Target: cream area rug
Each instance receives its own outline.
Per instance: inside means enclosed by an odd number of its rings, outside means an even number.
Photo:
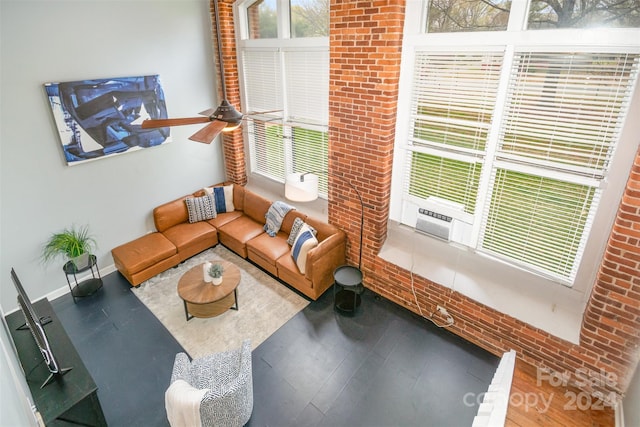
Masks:
[[[187,260],[176,268],[172,268],[151,278],[132,290],[170,332],[189,354],[193,359],[212,353],[240,347],[243,340],[249,338],[254,349],[298,312],[308,305],[309,301],[294,292],[257,267],[220,245],[205,251]],[[240,268],[241,278],[237,291],[239,310],[228,310],[220,315],[212,318],[194,318],[186,321],[183,302],[177,293],[178,282],[182,275],[191,268],[205,262],[220,259],[230,261]]]

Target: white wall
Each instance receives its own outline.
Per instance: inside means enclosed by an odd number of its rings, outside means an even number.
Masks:
[[[41,246],[50,234],[72,224],[89,224],[98,241],[97,257],[100,268],[107,271],[113,266],[110,249],[152,230],[151,210],[154,206],[207,185],[224,180],[222,152],[219,140],[208,146],[186,140],[199,127],[189,126],[172,128],[173,143],[115,156],[71,167],[66,164],[43,87],[43,83],[110,77],[157,74],[161,76],[170,117],[192,116],[205,109],[217,106],[208,0],[134,1],[103,0],[63,1],[1,0],[0,5],[0,266],[0,307],[4,313],[16,308],[15,293],[9,277],[10,268],[15,267],[31,299],[35,299],[67,287],[60,261],[44,266],[39,260]],[[7,414],[18,398],[3,388],[0,414]],[[4,368],[0,372],[0,382],[11,381]],[[7,349],[11,344],[3,333],[0,338]]]

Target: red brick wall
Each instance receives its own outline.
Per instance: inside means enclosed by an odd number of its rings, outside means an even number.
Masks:
[[[412,291],[410,272],[387,262],[377,256],[387,232],[395,123],[405,2],[400,0],[356,1],[331,0],[330,26],[329,163],[330,171],[329,220],[344,229],[349,235],[349,260],[357,265],[360,215],[360,205],[356,194],[346,182],[351,182],[361,194],[366,205],[363,253],[363,266],[366,287],[419,314]],[[418,276],[413,277],[417,299],[423,312],[431,313],[437,304],[445,304],[456,321],[451,331],[497,355],[513,348],[523,360],[561,374],[569,374],[584,390],[621,393],[625,391],[638,362],[640,338],[640,158],[638,154],[600,272],[584,317],[580,345],[572,344]],[[227,157],[227,165],[244,166],[244,154],[239,152],[241,144],[231,154],[239,157],[232,162]],[[233,168],[228,176],[246,177],[246,172]],[[225,28],[232,33],[233,25],[225,23]],[[235,48],[231,47],[228,55],[235,55]]]
[[[218,0],[218,7],[220,19],[220,28],[226,90],[227,99],[237,110],[242,111],[240,97],[238,71],[238,63],[236,54],[235,31],[232,7],[234,0]],[[222,138],[226,175],[226,180],[242,185],[246,184],[247,180],[242,130],[238,129],[231,132],[224,133]],[[212,28],[212,39],[217,73],[218,98],[221,102],[223,97],[220,79],[220,66],[218,58],[216,24],[217,26],[213,1],[210,1],[210,9]]]
[[[377,261],[375,256],[385,240],[389,205],[397,97],[401,54],[404,2],[398,1],[344,1],[332,0],[330,4],[330,60],[329,105],[329,170],[333,173],[329,177],[329,220],[349,233],[349,258],[357,265],[361,207],[356,195],[344,181],[349,182],[358,189],[367,207],[363,246],[363,265],[372,265]]]

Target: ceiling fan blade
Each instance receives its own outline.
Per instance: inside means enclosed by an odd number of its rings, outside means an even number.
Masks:
[[[208,109],[203,111],[198,113],[198,114],[209,117],[213,115],[214,114],[216,110],[212,108],[210,108]]]
[[[222,121],[217,120],[213,120],[213,121],[191,136],[189,139],[194,141],[203,143],[210,144],[213,140],[227,125],[227,123]]]
[[[142,129],[154,128],[158,128],[172,126],[186,125],[193,124],[206,123],[210,121],[210,117],[192,117],[190,118],[184,118],[162,119],[152,119],[144,120],[141,125]]]

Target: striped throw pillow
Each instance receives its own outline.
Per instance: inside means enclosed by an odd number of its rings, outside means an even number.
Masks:
[[[214,195],[215,201],[215,206],[217,213],[223,213],[235,211],[235,207],[233,201],[233,183],[232,185],[205,188],[206,192]]]
[[[318,245],[318,241],[315,236],[310,226],[304,224],[300,230],[291,249],[292,256],[298,268],[303,275],[305,273],[306,267],[307,253],[312,249]]]

